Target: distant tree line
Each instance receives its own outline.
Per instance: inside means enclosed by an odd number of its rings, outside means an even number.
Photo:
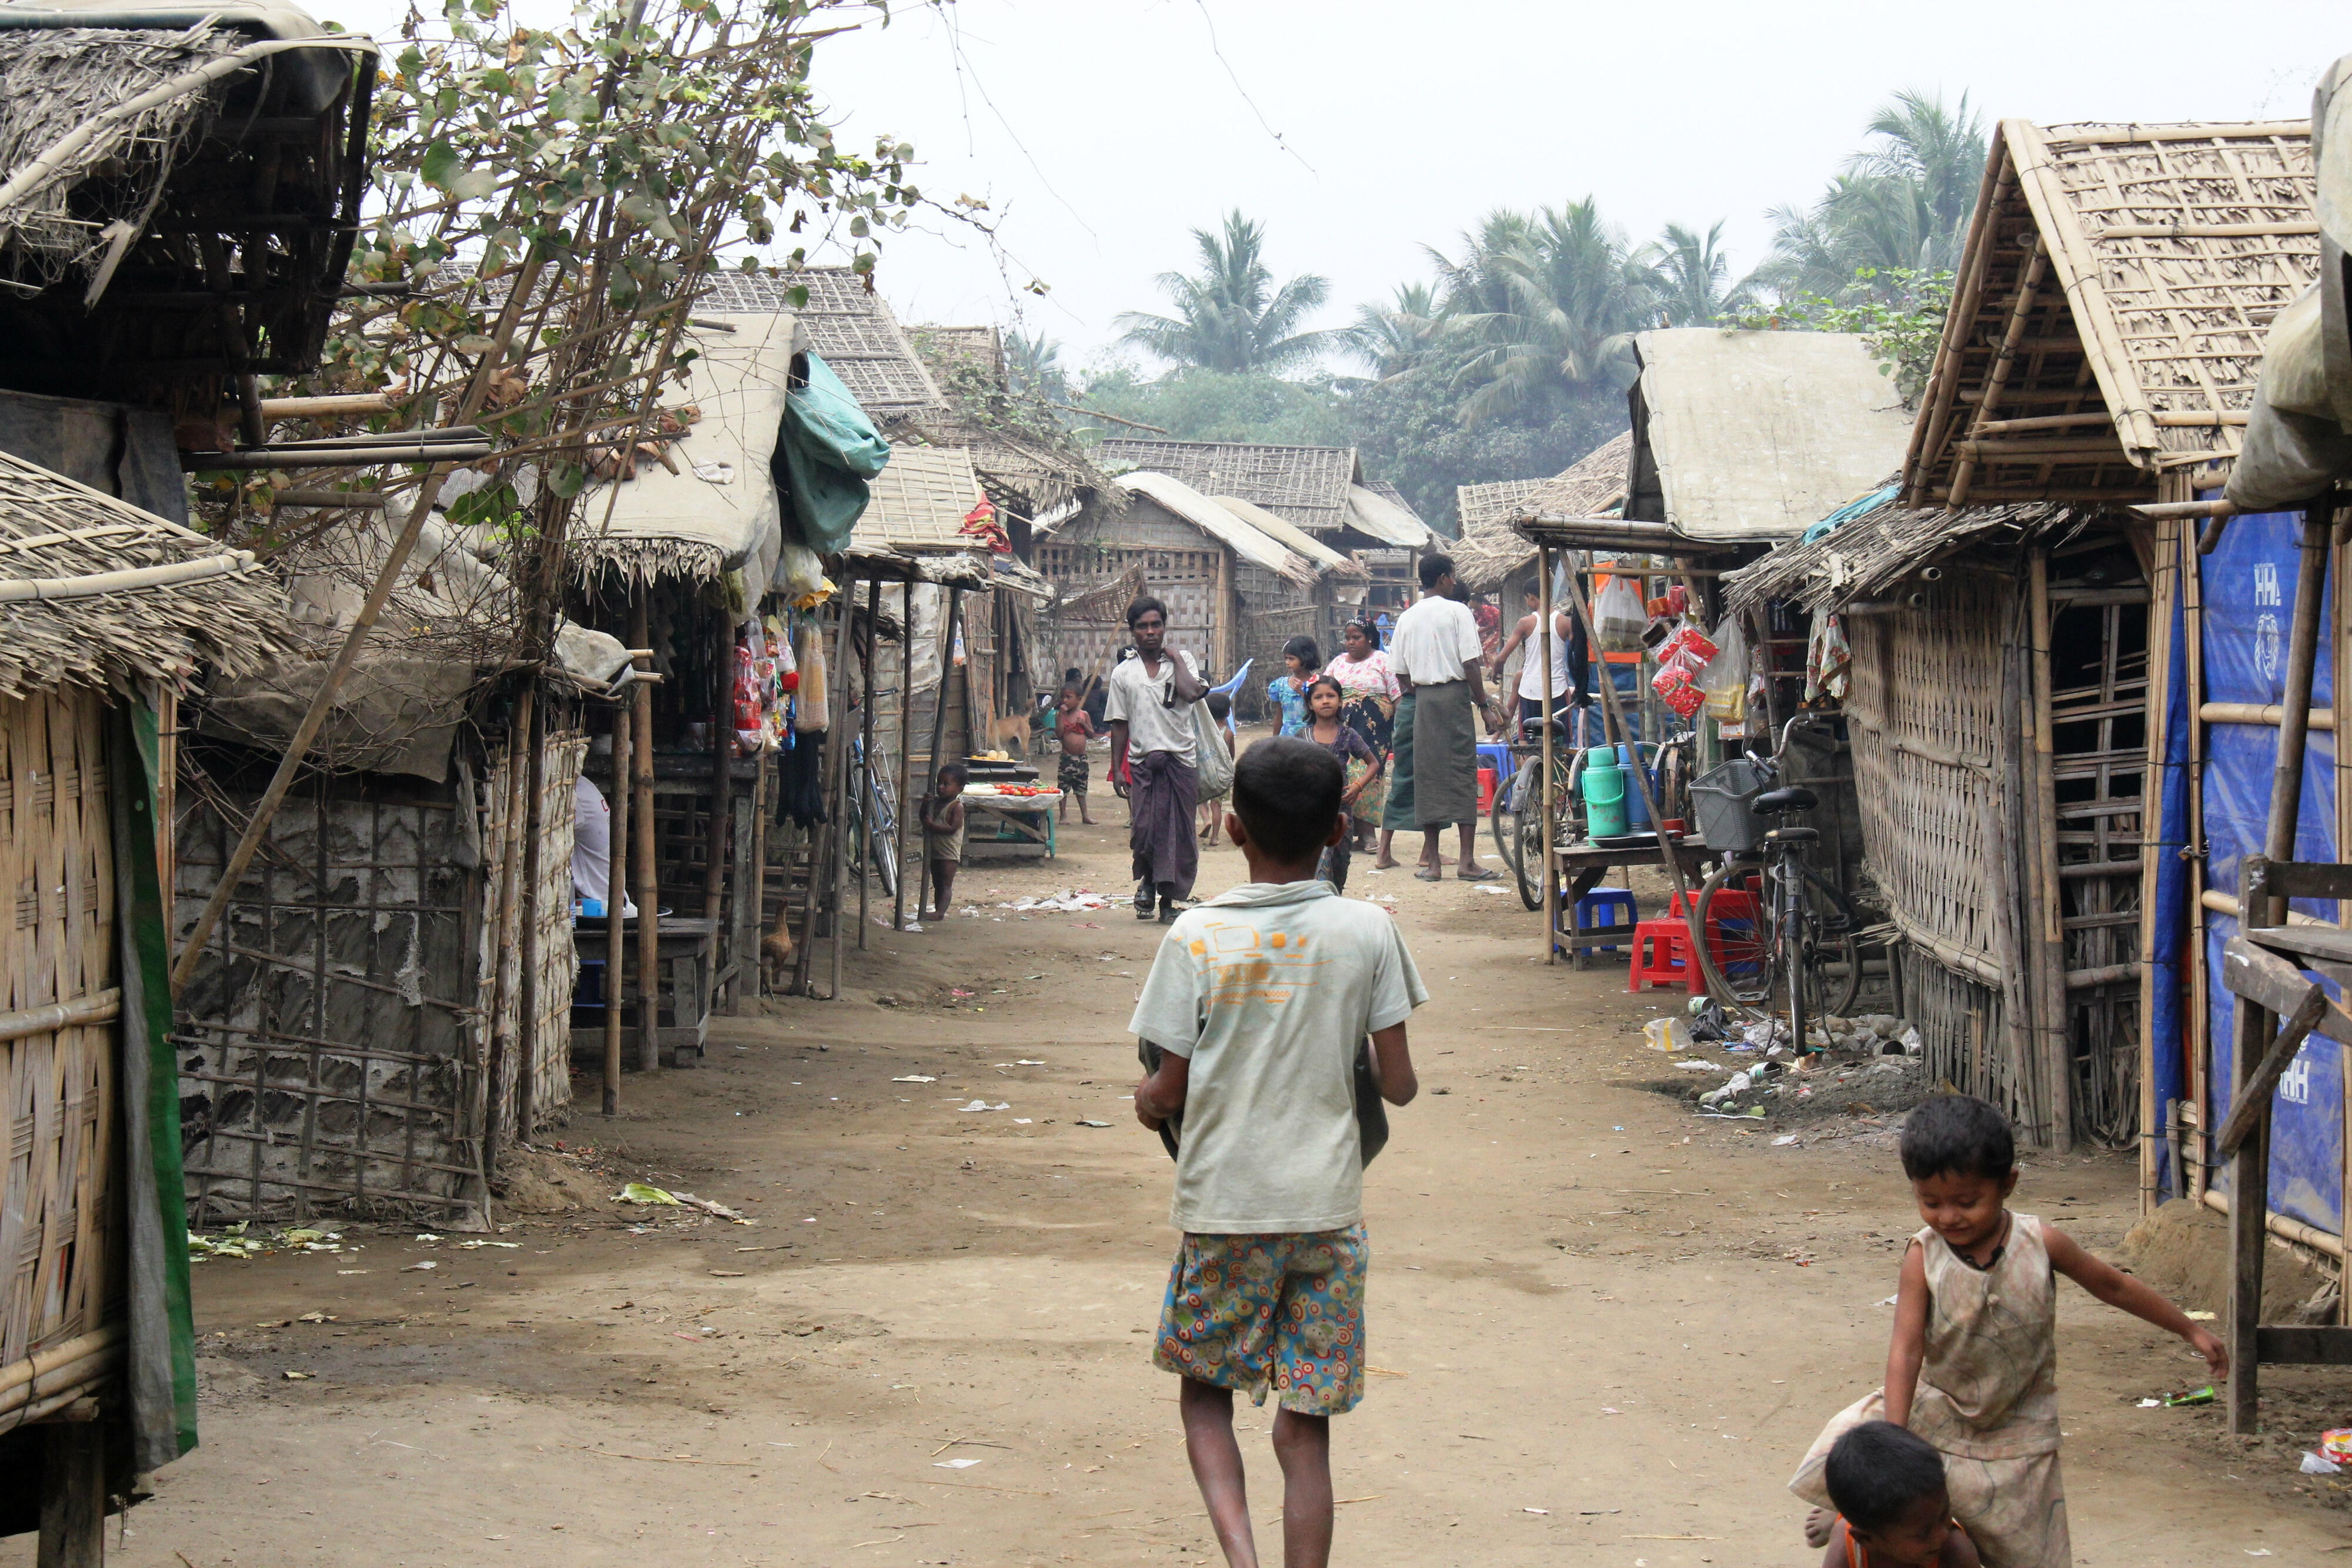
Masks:
[[[1137,423],[1181,438],[1358,446],[1374,475],[1394,481],[1428,520],[1451,528],[1455,486],[1555,474],[1624,428],[1633,333],[1648,328],[1710,325],[1863,332],[1905,400],[1916,398],[1941,320],[1985,164],[1986,134],[1965,96],[1948,109],[1935,94],[1899,93],[1868,122],[1867,140],[1811,206],[1774,208],[1772,253],[1747,277],[1735,277],[1717,222],[1703,229],[1670,223],[1650,242],[1633,242],[1589,199],[1527,211],[1497,208],[1447,250],[1428,248],[1430,277],[1398,284],[1388,300],[1361,305],[1346,326],[1315,327],[1331,295],[1329,280],[1313,273],[1278,280],[1265,260],[1265,227],[1236,210],[1216,230],[1194,230],[1194,267],[1156,279],[1166,310],[1122,315],[1122,339],[1159,368],[1122,363],[1082,374],[1063,364],[1059,344],[1014,332],[1009,348],[1015,381],[1049,402],[1070,405],[1081,433],[1131,434]]]

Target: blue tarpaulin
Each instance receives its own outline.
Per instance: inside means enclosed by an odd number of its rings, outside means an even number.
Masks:
[[[2293,512],[2233,517],[2214,553],[2202,559],[2204,702],[2275,705],[2284,699],[2285,645],[2298,579],[2302,517]],[[2333,1234],[2343,1235],[2343,1067],[2339,1042],[2314,1034],[2278,1085],[2273,1103],[2269,1203],[2270,1208]],[[2202,777],[2206,886],[2234,896],[2242,857],[2263,851],[2279,737],[2274,726],[2219,723],[2210,725]],[[2204,921],[2211,1054],[2207,1097],[2214,1127],[2229,1113],[2235,1074],[2234,996],[2221,984],[2222,945],[2238,931],[2236,919],[2213,912]],[[2308,734],[2294,859],[2335,862],[2335,736],[2315,729]],[[2332,704],[2332,618],[2324,606],[2311,706],[2325,709]],[[2159,1012],[2155,1037],[2160,1104],[2165,1064],[2179,1060],[2179,1021],[2167,1042]],[[2324,919],[2336,918],[2334,902],[2298,901],[2294,907]]]

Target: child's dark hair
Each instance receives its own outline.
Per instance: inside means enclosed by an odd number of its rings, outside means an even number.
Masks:
[[[1301,739],[1277,737],[1261,739],[1244,752],[1236,763],[1232,789],[1234,808],[1251,841],[1276,860],[1294,863],[1308,858],[1324,843],[1339,816],[1346,776],[1338,760],[1324,747]]]
[[[941,765],[938,771],[940,781],[951,781],[960,788],[969,783],[969,770],[964,763],[950,761]]]
[[[1205,700],[1212,716],[1222,722],[1227,718],[1231,710],[1231,696],[1225,693],[1213,691],[1207,694]]]
[[[1308,671],[1319,669],[1323,663],[1319,648],[1314,638],[1303,634],[1291,637],[1285,643],[1282,652],[1286,656],[1297,658],[1302,668]]]
[[[1822,1476],[1833,1505],[1853,1531],[1876,1534],[1899,1522],[1906,1512],[1921,1500],[1948,1490],[1942,1456],[1929,1442],[1904,1427],[1884,1420],[1863,1423],[1842,1435],[1832,1447]]]
[[[1916,1181],[1941,1175],[1974,1176],[1999,1181],[2010,1176],[2015,1167],[2014,1136],[2007,1116],[1985,1100],[1964,1094],[1943,1094],[1923,1102],[1907,1115],[1900,1139],[1900,1156],[1906,1176]]]
[[[1346,694],[1336,675],[1326,674],[1317,677],[1307,687],[1307,698],[1310,705],[1317,691],[1328,686],[1344,704]]]

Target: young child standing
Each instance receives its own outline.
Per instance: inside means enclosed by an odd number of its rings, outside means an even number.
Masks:
[[[1908,1428],[1942,1452],[1953,1513],[1989,1568],[2063,1568],[2073,1562],[2060,1468],[2054,1343],[2055,1275],[2064,1274],[2102,1301],[2181,1337],[2204,1357],[2216,1379],[2227,1377],[2229,1358],[2221,1342],[2148,1286],[2094,1257],[2055,1227],[2005,1207],[2017,1184],[2012,1131],[2003,1113],[1981,1099],[1958,1094],[1930,1098],[1909,1113],[1899,1152],[1924,1221],[1903,1258],[1884,1387],[1832,1418],[1789,1485],[1816,1508],[1807,1536],[1817,1546],[1826,1541],[1833,1496],[1822,1475],[1835,1442],[1860,1424],[1880,1419]]]
[[[1083,825],[1093,825],[1087,806],[1087,743],[1096,732],[1083,706],[1079,688],[1066,685],[1059,694],[1055,721],[1055,732],[1060,749],[1056,783],[1063,796],[1058,809],[1060,819],[1065,821],[1072,799],[1076,800]]]
[[[968,769],[962,763],[950,762],[939,768],[936,794],[923,804],[920,815],[925,835],[925,853],[931,871],[934,909],[922,918],[944,918],[964,848],[966,812],[960,797],[968,780]]]
[[[1159,1067],[1135,1091],[1137,1118],[1151,1129],[1182,1112],[1171,1221],[1182,1233],[1157,1335],[1153,1363],[1181,1378],[1180,1404],[1190,1461],[1229,1565],[1254,1568],[1257,1561],[1233,1416],[1233,1392],[1279,1396],[1272,1439],[1285,1478],[1284,1561],[1287,1568],[1324,1568],[1334,1529],[1328,1419],[1361,1400],[1365,1372],[1364,1295],[1368,1259],[1354,1066],[1361,1040],[1371,1035],[1381,1098],[1402,1107],[1417,1092],[1405,1022],[1428,995],[1393,920],[1377,906],[1341,899],[1314,874],[1319,852],[1347,832],[1341,769],[1329,752],[1300,739],[1266,738],[1238,758],[1226,830],[1247,861],[1251,881],[1181,915],[1163,938],[1129,1030],[1162,1049]]]
[[[1356,729],[1342,723],[1339,716],[1345,694],[1338,679],[1328,674],[1316,678],[1307,691],[1307,738],[1331,754],[1341,765],[1345,780],[1341,806],[1352,818],[1357,800],[1381,776],[1385,762]],[[1349,868],[1352,832],[1323,850],[1317,873],[1344,894]]]

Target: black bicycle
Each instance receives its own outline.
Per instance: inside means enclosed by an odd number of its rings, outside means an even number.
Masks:
[[[1843,891],[1806,863],[1820,831],[1785,821],[1819,804],[1815,792],[1800,785],[1762,790],[1748,802],[1754,816],[1779,823],[1763,833],[1761,850],[1729,855],[1701,886],[1691,913],[1692,943],[1710,991],[1718,1000],[1754,1019],[1787,1017],[1791,1048],[1802,1051],[1811,1022],[1845,1012],[1858,992],[1864,970],[1856,934],[1864,924]],[[1750,754],[1750,759],[1769,773],[1771,766]]]

